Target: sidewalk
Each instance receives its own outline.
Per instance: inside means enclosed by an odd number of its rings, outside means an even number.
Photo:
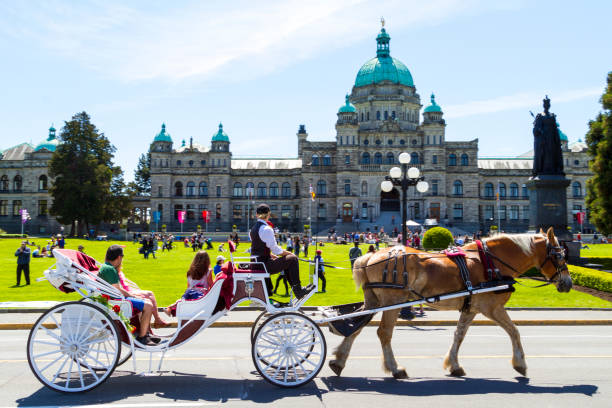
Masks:
[[[510,318],[518,325],[612,325],[612,309],[599,309],[595,310],[583,309],[509,309]],[[0,330],[29,330],[48,306],[35,310],[28,304],[27,312],[18,312],[14,309],[9,311],[4,304],[0,304]],[[458,311],[442,311],[426,310],[425,316],[417,316],[414,320],[410,321],[399,319],[397,325],[402,326],[455,326],[459,315]],[[250,308],[239,308],[229,312],[211,327],[250,327],[261,311]],[[479,313],[474,321],[473,325],[493,325],[495,324]],[[375,326],[379,324],[381,314],[379,312],[369,324]],[[307,307],[303,312],[308,316],[312,316],[315,308]],[[176,320],[173,319],[172,327],[176,327]]]

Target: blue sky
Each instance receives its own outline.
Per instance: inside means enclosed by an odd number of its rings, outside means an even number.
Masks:
[[[360,65],[375,55],[375,39],[383,15],[391,38],[391,54],[409,67],[424,106],[428,104],[430,92],[434,91],[447,119],[447,140],[479,139],[480,156],[514,156],[532,148],[532,119],[528,111],[540,112],[543,95],[548,94],[562,129],[572,142],[584,137],[588,123],[600,110],[599,98],[604,88],[607,72],[612,70],[611,28],[612,2],[433,0],[424,1],[390,0],[366,1],[355,0],[321,1],[288,0],[272,2],[63,1],[4,2],[0,4],[0,54],[3,60],[0,87],[3,102],[0,111],[0,150],[26,140],[35,144],[44,139],[52,122],[58,130],[74,113],[85,110],[117,148],[116,159],[131,181],[138,155],[144,152],[164,121],[177,147],[183,138],[207,145],[221,120],[229,136],[234,156],[296,157],[298,124],[305,124],[312,140],[334,140],[336,111],[351,88]]]

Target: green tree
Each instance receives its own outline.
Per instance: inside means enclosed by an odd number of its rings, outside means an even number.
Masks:
[[[84,229],[89,230],[90,226],[96,227],[101,221],[108,221],[117,214],[111,209],[117,206],[116,200],[125,195],[118,193],[118,189],[124,189],[112,184],[123,184],[120,168],[113,166],[113,155],[116,149],[104,135],[91,122],[86,112],[82,112],[73,116],[71,120],[65,123],[59,136],[61,142],[54,153],[49,165],[50,175],[55,179],[50,191],[53,201],[50,211],[62,224],[72,224],[71,235],[77,234],[82,236]],[[74,226],[78,222],[78,231]]]
[[[134,172],[134,185],[131,187],[134,188],[136,193],[140,195],[149,195],[151,192],[151,178],[150,174],[151,156],[149,151],[145,154],[141,154],[138,161],[137,167]]]
[[[587,190],[586,203],[590,213],[590,221],[595,224],[602,234],[612,234],[612,116],[611,112],[612,106],[612,72],[609,72],[607,78],[607,87],[600,100],[604,110],[599,113],[596,119],[589,122],[589,130],[586,136],[586,142],[588,146],[588,151],[592,158],[590,167],[594,174],[587,182]]]

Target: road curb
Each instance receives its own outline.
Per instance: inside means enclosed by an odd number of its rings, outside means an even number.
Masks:
[[[606,319],[574,320],[514,320],[515,325],[520,326],[603,326],[612,325],[612,320]],[[457,320],[435,320],[413,321],[398,320],[395,326],[457,326]],[[247,328],[252,326],[253,321],[230,321],[226,322],[215,322],[210,327],[225,328]],[[0,324],[0,331],[5,330],[29,330],[33,327],[34,323],[9,323],[7,324]],[[486,320],[474,320],[472,326],[494,326],[497,324],[492,321]],[[381,323],[378,319],[369,322],[368,326],[377,326]],[[177,323],[173,322],[168,328],[177,328]],[[328,323],[324,323],[319,326],[326,327]]]

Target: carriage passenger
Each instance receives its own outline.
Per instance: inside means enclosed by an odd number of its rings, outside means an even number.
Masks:
[[[213,284],[213,273],[210,267],[210,257],[206,251],[199,251],[194,258],[187,272],[187,280],[188,286],[181,299],[192,300],[196,300],[202,298],[208,291]],[[170,316],[176,316],[177,301],[165,309],[165,313]]]

